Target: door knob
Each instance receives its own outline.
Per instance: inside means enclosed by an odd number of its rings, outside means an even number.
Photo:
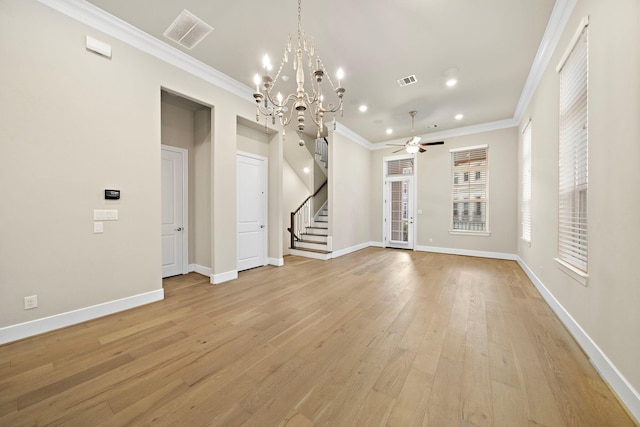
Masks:
[[[261,229],[265,228],[265,225],[261,225],[260,227]]]
[[[175,229],[175,231],[181,231],[184,229],[181,227],[177,227],[179,228]]]

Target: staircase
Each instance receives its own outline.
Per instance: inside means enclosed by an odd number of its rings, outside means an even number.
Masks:
[[[328,224],[327,179],[323,184],[317,188],[316,192],[305,200],[296,211],[291,213],[290,228],[290,245],[289,252],[293,255],[325,260],[331,259],[331,251],[328,242]],[[328,142],[326,138],[317,138],[313,147],[307,143],[306,147],[315,159],[316,167],[320,169],[326,178],[328,174]],[[317,214],[312,214],[317,208]],[[318,209],[319,204],[323,205]]]
[[[328,211],[326,203],[309,223],[309,225],[303,227],[302,232],[298,235],[298,239],[294,239],[293,247],[289,251],[291,255],[294,255],[323,260],[327,260],[331,258],[331,252],[327,244],[328,234]]]

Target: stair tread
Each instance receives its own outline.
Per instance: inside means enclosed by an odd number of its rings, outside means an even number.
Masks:
[[[313,226],[309,226],[304,228],[311,229],[319,229],[326,230],[329,228],[327,227],[321,227]]]
[[[308,243],[317,244],[326,245],[327,243],[322,241],[318,241],[305,239],[301,239],[301,240],[296,241],[300,243]]]

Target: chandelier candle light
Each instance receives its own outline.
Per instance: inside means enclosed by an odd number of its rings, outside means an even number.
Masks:
[[[285,134],[284,127],[290,123],[294,116],[293,112],[297,110],[297,128],[300,133],[305,129],[305,111],[309,108],[312,112],[310,117],[317,127],[317,137],[320,138],[323,127],[323,118],[325,113],[333,113],[333,128],[336,129],[335,114],[339,110],[342,118],[343,110],[342,106],[345,90],[341,85],[344,74],[341,68],[337,70],[338,88],[335,87],[315,49],[313,43],[307,40],[306,34],[301,30],[301,0],[298,0],[298,15],[297,44],[293,61],[293,68],[296,73],[297,92],[290,94],[285,98],[279,91],[274,99],[272,92],[285,64],[289,61],[289,55],[293,50],[291,34],[285,47],[282,61],[273,79],[269,73],[273,68],[267,55],[263,59],[263,77],[256,73],[254,80],[256,91],[253,95],[257,105],[256,112],[256,121],[260,120],[260,114],[264,115],[266,119],[271,116],[273,125],[277,116]],[[322,90],[322,82],[325,75],[338,99],[337,104],[332,102],[323,106],[324,98]],[[307,65],[313,78],[311,82],[311,94],[307,93],[304,86],[305,78],[303,55],[307,57]],[[287,106],[291,103],[293,108]],[[315,70],[311,69],[315,64]],[[261,91],[261,84],[264,92]]]

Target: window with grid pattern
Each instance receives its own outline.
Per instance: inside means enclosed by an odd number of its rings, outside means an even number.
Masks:
[[[558,68],[560,84],[559,186],[558,259],[587,274],[588,244],[588,218],[587,205],[588,183],[588,27],[585,23],[577,34],[568,53]]]
[[[532,137],[531,122],[529,121],[525,128],[523,135],[522,151],[521,155],[522,165],[521,189],[522,193],[521,204],[521,237],[525,242],[530,243],[531,241],[531,226],[532,218],[531,205],[532,191],[531,170],[532,166],[531,149]]]
[[[488,145],[450,150],[452,158],[452,217],[451,230],[466,232],[488,232],[488,153]]]

